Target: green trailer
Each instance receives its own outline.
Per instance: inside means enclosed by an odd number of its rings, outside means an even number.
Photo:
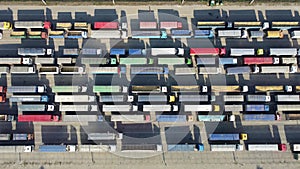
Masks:
[[[113,93],[122,92],[122,87],[120,86],[102,86],[96,85],[98,86],[93,86],[93,92],[96,93]]]
[[[55,93],[72,93],[85,92],[87,91],[87,87],[85,86],[53,86],[52,88],[52,92]]]
[[[147,58],[120,58],[120,64],[131,65],[136,65],[147,64]]]
[[[166,65],[180,65],[185,64],[185,58],[158,58],[158,64],[161,65],[165,64]]]

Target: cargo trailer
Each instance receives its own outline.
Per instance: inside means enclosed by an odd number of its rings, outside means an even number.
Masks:
[[[252,72],[251,68],[248,66],[239,66],[237,67],[229,67],[225,70],[227,70],[227,75],[231,75],[244,74],[248,74]]]
[[[185,59],[186,58],[157,58],[157,61],[158,65],[182,65],[186,64]]]
[[[12,65],[17,64],[28,65],[32,65],[33,63],[32,64],[32,59],[30,58],[13,57],[1,57],[0,60],[0,64]]]
[[[77,146],[73,145],[40,145],[39,148],[39,152],[50,152],[54,153],[65,152],[75,152],[77,150]]]
[[[145,120],[145,119],[144,115],[111,115],[111,121],[116,122],[144,122]]]
[[[195,30],[194,33],[194,38],[214,38],[215,34],[214,36],[214,31],[212,30]]]
[[[276,120],[276,116],[273,114],[244,114],[243,117],[245,121],[274,121]]]
[[[259,29],[264,28],[264,29],[266,28],[266,24],[262,24],[262,22],[256,21],[236,21],[238,22],[233,22],[233,28],[238,28],[253,29]],[[268,25],[267,28],[269,27]]]
[[[126,73],[126,71],[125,67],[89,67],[88,72],[91,74],[122,74]]]
[[[295,56],[299,53],[298,52],[297,48],[270,48],[269,53],[272,57],[274,55],[277,56]]]
[[[123,144],[121,148],[121,152],[153,152],[162,151],[162,147],[161,145],[149,144]]]
[[[297,114],[287,113],[289,114],[285,113],[286,117],[286,120],[300,120],[300,114],[296,113]]]
[[[224,105],[224,111],[227,112],[243,112],[243,105]]]
[[[225,152],[231,151],[229,152],[236,151],[242,151],[243,149],[243,145],[239,144],[221,144],[217,145],[215,144],[211,144],[210,146],[210,150],[213,151],[227,151]]]
[[[72,27],[72,23],[68,22],[58,22],[55,24],[55,28],[58,29],[71,29]]]
[[[191,31],[189,30],[171,30],[171,37],[174,38],[191,38],[192,36],[191,35]]]
[[[49,29],[51,26],[51,22],[46,22],[48,21],[42,22],[44,21],[15,21],[14,24],[14,28],[19,29],[35,29],[33,28],[40,29]]]
[[[41,74],[59,74],[59,67],[55,66],[43,66],[39,68],[38,73]]]
[[[111,103],[122,102],[126,102],[127,100],[124,95],[102,95],[102,93],[99,97],[99,102],[104,103]]]
[[[63,51],[63,55],[66,56],[78,56],[79,54],[79,49],[77,48],[64,48]]]
[[[282,145],[274,144],[248,144],[248,151],[279,151],[279,147]]]
[[[275,30],[271,31],[272,30],[268,31],[267,32],[267,36],[265,37],[270,38],[283,38],[284,36],[284,35],[282,31],[283,30]]]
[[[300,109],[300,105],[298,104],[277,104],[277,111],[283,112],[286,111],[299,111]]]
[[[218,105],[184,105],[184,110],[185,112],[189,111],[204,112],[216,111],[220,108],[219,107]]]
[[[242,30],[236,29],[238,30],[233,29],[231,30],[225,29],[227,30],[218,30],[217,33],[218,37],[221,38],[223,37],[228,38],[247,38],[248,36],[248,34],[246,30]]]
[[[159,25],[160,25],[160,29],[181,29],[182,27],[182,22],[174,21],[161,21]]]
[[[43,111],[49,111],[47,112],[53,111],[55,110],[55,106],[53,105],[37,104],[21,104],[23,105],[18,105],[18,111],[22,111],[22,112],[26,111],[30,112]]]
[[[59,122],[60,121],[60,117],[57,115],[18,115],[18,122],[53,122],[51,121],[55,122]]]
[[[49,48],[48,49],[44,48],[18,48],[18,55],[25,56],[43,56],[47,55],[52,56],[54,55],[54,50]]]
[[[54,98],[54,102],[60,103],[65,102],[94,102],[96,101],[96,97],[95,96],[83,95],[55,95]]]
[[[243,133],[238,134],[238,133],[236,134],[209,134],[209,141],[232,141],[247,140],[247,134]]]
[[[123,36],[127,36],[126,32],[118,30],[91,30],[90,38],[101,38],[108,39],[110,38],[115,39],[119,39],[125,37]],[[126,33],[125,34],[125,35],[122,34]]]
[[[166,39],[168,35],[167,34],[165,31],[158,31],[152,30],[154,31],[131,31],[132,37],[134,39]]]
[[[75,105],[66,105],[60,104],[59,107],[59,111],[63,112],[70,111],[80,111],[85,112],[83,111],[90,112],[98,111],[98,105],[80,105],[82,104],[78,105],[77,104]]]
[[[178,111],[178,106],[176,105],[143,105],[142,107],[142,111],[147,112],[163,112]]]
[[[10,93],[45,93],[47,92],[47,88],[44,84],[44,86],[8,86],[7,88],[7,92]]]
[[[152,56],[167,55],[174,55],[183,56],[184,54],[184,49],[182,48],[152,48],[151,47],[150,52]]]
[[[255,86],[255,92],[291,92],[292,90],[292,86],[286,85],[288,86],[283,86],[279,85],[277,86]]]
[[[247,101],[250,102],[270,102],[271,101],[271,97],[266,95],[247,95],[246,98],[247,96]]]
[[[226,22],[224,21],[198,21],[197,24],[197,28],[203,29],[203,28],[205,29],[210,28],[208,29],[222,28],[226,28]]]
[[[65,122],[94,122],[99,121],[99,116],[97,115],[64,115],[62,120]]]
[[[297,21],[272,21],[271,23],[271,27],[274,29],[278,29],[285,30],[296,28],[300,28],[300,23]]]
[[[244,89],[237,85],[233,85],[223,86],[219,85],[221,86],[211,86],[211,92],[241,92],[241,90],[245,90]]]
[[[222,65],[236,65],[237,63],[237,58],[219,58],[219,64]]]
[[[260,66],[260,72],[258,67],[255,68],[255,72],[259,72],[258,71],[261,73],[293,73],[297,72],[297,71],[296,67],[292,66]]]
[[[60,73],[63,74],[85,74],[85,69],[84,67],[74,66],[62,66],[60,69]]]
[[[189,95],[183,94],[185,95],[179,95],[179,102],[208,102],[209,100],[209,96],[207,95]]]
[[[54,64],[55,58],[40,57],[36,57],[34,60],[34,63],[37,64]]]
[[[102,105],[102,112],[129,112],[133,111],[133,107],[130,105]]]
[[[65,38],[66,34],[66,32],[62,30],[49,30],[48,34],[49,38],[54,38],[52,39],[61,38]]]
[[[140,22],[139,24],[139,28],[142,29],[157,29],[157,23],[155,22]]]
[[[46,95],[12,95],[9,99],[10,102],[47,102],[49,101],[49,97]]]
[[[6,146],[0,146],[0,152],[3,153],[21,153],[28,152],[32,152],[33,146],[34,145],[22,146],[8,146],[4,145]]]
[[[110,55],[117,55],[115,56],[120,55],[125,55],[125,49],[119,48],[111,48],[110,51]]]
[[[264,38],[265,34],[263,31],[250,31],[250,38]]]
[[[273,57],[275,58],[271,57],[244,57],[243,60],[244,60],[244,64],[249,65],[255,65],[268,64],[272,65],[273,64],[279,64],[279,58]]]
[[[226,102],[244,102],[244,96],[242,95],[224,95],[223,97],[223,101]]]
[[[70,31],[67,31],[66,36],[66,38],[73,39],[87,38],[88,33],[86,32],[88,31],[83,31],[74,30]]]
[[[186,122],[187,120],[186,115],[156,115],[156,121],[159,122]]]
[[[294,30],[290,33],[290,37],[293,39],[297,39],[300,38],[300,31],[298,30]]]
[[[35,66],[11,66],[10,71],[11,74],[35,74],[36,72]]]
[[[131,74],[147,75],[162,75],[167,74],[169,73],[169,69],[166,67],[131,67]]]
[[[190,55],[225,55],[226,53],[226,49],[224,48],[190,48]]]
[[[282,60],[282,64],[297,64],[297,58],[295,57],[282,57],[281,60]]]
[[[277,102],[300,102],[300,98],[299,95],[276,95],[275,97]]]
[[[133,85],[135,86],[131,86],[131,93],[139,93],[137,94],[142,93],[164,93],[168,92],[168,90],[166,86],[141,86]]]
[[[270,110],[269,105],[264,105],[254,104],[252,105],[245,105],[245,111],[255,112],[258,111],[269,111]]]
[[[86,22],[75,22],[74,25],[74,29],[81,30],[87,30],[88,28],[88,23]]]
[[[119,29],[119,23],[117,22],[94,22],[93,28],[96,29],[110,29],[115,30]]]
[[[125,87],[117,86],[108,86],[94,85],[93,88],[93,92],[96,93],[116,93],[123,92],[127,92],[127,91]]]
[[[101,56],[102,54],[102,49],[98,48],[84,48],[82,49],[81,49],[80,53],[85,56],[86,55]]]
[[[146,65],[147,63],[147,58],[120,58],[120,60],[119,64],[132,65]]]
[[[195,145],[193,144],[168,144],[167,147],[168,151],[183,151],[187,152],[191,151],[195,151]]]
[[[75,64],[76,62],[76,58],[70,57],[71,56],[67,57],[57,58],[57,64],[61,64],[59,65],[66,64]]]
[[[13,30],[10,34],[11,39],[12,38],[16,38],[21,39],[26,38],[26,31],[17,31]],[[1,38],[3,36],[1,32]]]
[[[203,86],[201,87],[197,85],[193,85],[195,86],[171,86],[171,92],[177,92],[181,93],[192,92],[196,93],[203,92],[207,92],[207,86]]]
[[[230,55],[233,56],[254,56],[255,54],[255,49],[253,48],[230,48]]]
[[[216,121],[214,122],[219,121],[225,121],[226,115],[198,115],[198,121]]]
[[[196,61],[198,66],[201,65],[215,65],[216,63],[216,58],[212,57],[207,58],[203,57],[199,57],[201,58],[197,58]]]

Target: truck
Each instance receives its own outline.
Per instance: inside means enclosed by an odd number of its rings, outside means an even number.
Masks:
[[[226,115],[198,115],[198,121],[225,121]]]
[[[8,30],[12,29],[12,24],[10,22],[4,21],[5,22],[0,22],[0,30]]]
[[[182,22],[174,21],[162,21],[158,24],[160,25],[160,29],[181,29],[182,27]]]
[[[76,58],[74,58],[71,56],[69,57],[63,57],[57,58],[57,64],[61,64],[59,65],[66,64],[75,64],[76,62]]]
[[[209,96],[207,95],[193,95],[182,94],[180,95],[179,96],[179,97],[178,101],[181,102],[208,102],[209,100]]]
[[[281,58],[282,64],[295,64],[296,66],[297,62],[297,58],[295,57],[283,57]]]
[[[87,38],[87,31],[83,31],[73,30],[69,30],[71,31],[67,31],[66,36],[66,38],[73,39]]]
[[[37,57],[34,59],[34,63],[37,64],[54,64],[55,58],[41,57]]]
[[[227,30],[218,30],[217,33],[218,37],[220,38],[224,37],[229,38],[247,38],[248,36],[248,34],[246,30],[234,29],[230,29],[232,30],[225,29]]]
[[[264,23],[263,25],[262,22],[256,21],[238,21],[236,22],[230,23],[230,25],[233,25],[233,28],[238,28],[238,29],[242,28],[249,29],[262,29],[260,28],[264,29],[269,28],[269,25]]]
[[[277,111],[281,112],[288,111],[299,111],[300,105],[298,104],[277,104]]]
[[[226,49],[224,48],[190,48],[190,54],[191,56],[196,55],[215,55],[213,56],[221,55],[225,55],[226,53]]]
[[[30,30],[31,31],[27,31],[28,38],[35,39],[42,39],[40,38],[44,39],[48,38],[48,34],[44,31]]]
[[[219,58],[219,64],[222,65],[236,65],[237,63],[237,58]]]
[[[99,116],[97,115],[64,115],[63,119],[61,119],[65,122],[93,122],[100,121],[100,117],[101,118],[99,114]]]
[[[269,53],[269,55],[274,56],[272,55],[277,56],[294,56],[298,55],[298,49],[296,48],[270,48]]]
[[[126,71],[125,67],[89,67],[88,73],[89,72],[91,74],[122,74],[126,73]]]
[[[300,98],[299,95],[276,95],[275,98],[276,96],[276,101],[279,102],[300,102]]]
[[[279,58],[275,57],[245,57],[243,58],[244,64],[249,65],[257,65],[266,64],[264,65],[268,64],[272,65],[273,64],[279,64]]]
[[[32,152],[33,147],[34,147],[33,145],[23,146],[8,146],[4,145],[6,146],[0,146],[0,152],[3,153],[21,153],[28,152]]]
[[[210,146],[210,150],[213,151],[242,151],[243,149],[243,145],[239,144],[211,144]]]
[[[297,66],[259,66],[261,67],[256,66],[254,72],[256,73],[260,72],[261,73],[296,73],[298,68]]]
[[[49,101],[49,97],[46,95],[12,95],[9,99],[10,102],[47,102]]]
[[[254,56],[255,54],[255,49],[253,48],[230,48],[230,55],[233,56]]]
[[[15,121],[15,116],[13,115],[0,115],[0,122],[3,121],[9,121],[10,122]]]
[[[276,116],[273,114],[244,114],[243,117],[244,120],[247,121],[274,121],[276,120]]]
[[[253,112],[260,111],[269,111],[270,110],[269,105],[254,104],[249,105],[248,103],[246,106],[245,104],[245,111]]]
[[[14,24],[14,28],[19,29],[50,29],[51,27],[51,22],[46,21],[42,22],[44,21],[15,21]]]
[[[131,55],[146,55],[146,50],[144,49],[137,49],[132,48],[128,49],[128,54]]]
[[[296,28],[300,28],[300,23],[297,21],[272,21],[271,23],[271,27],[274,29],[278,29],[285,30]]]
[[[115,55],[116,56],[121,55],[125,55],[125,49],[121,48],[111,48],[110,51],[110,55]]]
[[[119,23],[117,22],[94,22],[93,28],[96,29],[110,29],[115,30],[119,29]]]
[[[110,39],[108,38],[118,39],[127,37],[127,35],[126,31],[114,30],[91,30],[90,38],[103,38]]]
[[[244,96],[242,95],[223,95],[223,101],[226,102],[244,102]]]
[[[283,32],[281,31],[283,30],[271,30],[267,31],[267,38],[283,38],[284,36]]]
[[[214,38],[215,34],[214,36],[214,31],[210,29],[208,30],[195,30],[194,33],[194,38]]]
[[[226,134],[228,133],[224,134],[226,133],[222,134],[221,133],[219,134],[209,134],[209,141],[235,141],[244,140],[244,141],[248,139],[247,137],[248,137],[246,133],[230,133]]]
[[[196,151],[196,148],[194,144],[168,144],[167,146],[167,150],[170,151],[186,151],[184,152]]]
[[[62,66],[60,69],[60,73],[63,74],[85,74],[85,69],[84,67],[74,66]]]
[[[191,35],[191,31],[189,30],[178,30],[174,29],[176,30],[171,30],[171,37],[174,38],[191,38],[192,36]]]
[[[157,29],[157,23],[155,22],[139,22],[139,28],[142,29]]]
[[[23,134],[14,133],[13,135],[12,133],[12,140],[15,141],[22,141],[33,140],[34,136],[34,134],[27,134],[23,133]]]
[[[207,86],[201,86],[203,87],[196,85],[186,86],[180,85],[182,86],[171,86],[171,92],[178,93],[176,92],[181,93],[193,92],[195,93],[206,92],[208,91]]]
[[[35,66],[11,66],[10,72],[12,73],[10,74],[35,74],[36,72]]]
[[[102,95],[102,93],[99,97],[99,102],[104,103],[111,103],[122,102],[126,102],[128,100],[129,102],[129,99],[126,99],[124,95],[119,95],[121,94],[115,95],[117,94],[111,95]]]
[[[198,21],[197,24],[197,28],[201,29],[205,28],[204,29],[210,28],[208,29],[225,28],[226,28],[226,22],[224,21]]]
[[[10,33],[10,37],[13,38],[18,38],[23,39],[21,38],[26,38],[26,31],[18,31],[14,30]]]
[[[186,63],[185,58],[175,58],[171,57],[169,58],[157,58],[157,61],[158,65],[180,65],[191,64],[192,62],[189,58],[187,62],[189,63]]]
[[[130,65],[144,65],[142,64],[146,65],[148,62],[147,63],[147,58],[120,58],[120,60],[119,64]]]
[[[55,95],[54,98],[54,102],[60,103],[65,102],[94,102],[96,101],[96,97],[95,96],[83,95]]]
[[[14,57],[1,57],[0,60],[0,64],[14,65],[15,64],[30,65],[34,64],[33,63],[32,59],[30,58]]]
[[[162,151],[162,145],[150,144],[123,144],[121,148],[121,152],[157,152]]]
[[[52,86],[51,89],[52,89],[52,93],[83,93],[87,91],[87,87],[85,86]]]
[[[251,30],[249,35],[251,39],[258,38],[264,38],[265,37],[265,33],[261,30]]]
[[[172,111],[174,112],[178,111],[178,106],[176,105],[142,105],[142,111],[147,112],[168,112]]]
[[[173,55],[184,56],[184,49],[182,48],[151,48],[150,51],[152,56],[167,55]]]
[[[154,30],[152,31],[131,31],[131,37],[134,39],[166,39],[168,36],[166,32],[167,31],[162,31]]]
[[[59,74],[59,67],[55,66],[44,66],[40,67],[38,71],[40,75],[41,74]]]
[[[186,112],[190,111],[203,112],[219,111],[220,110],[220,106],[218,105],[212,105],[204,104],[202,105],[184,105],[184,111]]]
[[[89,112],[93,112],[98,111],[98,105],[80,105],[82,104],[78,105],[77,104],[75,105],[68,105],[60,104],[59,107],[59,111],[63,112],[70,111],[77,111],[82,112],[80,111],[85,112],[83,111]]]
[[[25,56],[44,56],[48,55],[49,56],[53,56],[54,54],[54,50],[49,48],[48,49],[44,48],[18,48],[18,55]]]
[[[187,120],[187,119],[186,115],[156,115],[156,121],[159,122],[186,122]]]
[[[65,38],[66,34],[67,33],[63,30],[50,30],[48,33],[49,38],[54,38],[52,39],[59,38]]]
[[[153,95],[138,95],[137,100],[137,102],[152,102],[150,103],[155,102],[175,102],[175,96],[169,96],[169,97],[165,95],[155,95],[151,94]]]
[[[293,39],[299,39],[300,37],[300,31],[298,30],[293,30],[292,32],[291,30],[290,37]]]
[[[10,66],[0,66],[0,74],[8,74],[10,72],[9,67]]]
[[[31,112],[42,111],[49,111],[47,112],[53,111],[55,110],[55,106],[54,105],[38,104],[21,104],[23,105],[18,105],[18,111],[22,111],[22,112],[26,111],[30,112],[29,111]]]
[[[168,92],[168,88],[165,86],[144,86],[132,85],[130,88],[130,93],[137,93],[135,94],[147,93],[151,94],[156,93],[164,93]]]
[[[116,122],[143,122],[151,120],[148,118],[151,118],[146,116],[148,115],[143,116],[145,115],[111,115],[111,121]]]
[[[211,86],[211,92],[239,92],[243,91],[241,92],[246,92],[248,91],[248,87],[246,86],[230,85],[224,86],[220,85],[216,86],[218,85],[213,85],[215,86]]]
[[[11,139],[11,134],[0,134],[0,140],[3,141],[10,141]]]
[[[78,56],[79,54],[79,49],[77,48],[64,48],[63,51],[63,55],[66,56]]]
[[[102,49],[100,48],[82,48],[80,52],[81,52],[81,54],[85,56],[88,55],[98,56],[102,56]]]
[[[75,22],[74,25],[74,29],[81,30],[87,30],[88,28],[88,23],[86,22]]]
[[[248,151],[286,151],[287,148],[285,144],[248,144]]]
[[[135,111],[132,106],[132,105],[127,104],[125,105],[102,105],[102,112],[128,112]]]
[[[258,92],[292,92],[293,90],[292,86],[288,85],[284,86],[280,85],[276,86],[255,86],[255,90],[256,94]]]
[[[248,102],[270,102],[271,101],[271,97],[266,95],[247,95],[246,97]]]
[[[243,105],[224,105],[224,111],[227,112],[243,112]]]
[[[56,29],[71,29],[72,27],[72,23],[68,22],[57,22],[55,25]]]
[[[201,65],[215,65],[216,63],[216,58],[212,57],[206,57],[208,58],[202,57],[198,58],[196,60],[198,66]]]
[[[227,70],[227,75],[231,75],[244,74],[248,74],[252,72],[251,68],[248,66],[238,66],[236,67],[229,67],[225,70]]]
[[[38,85],[36,86],[8,86],[7,88],[7,92],[10,93],[46,93],[47,91],[47,87],[44,85]]]
[[[126,88],[128,87],[116,86],[111,85],[113,86],[98,85],[94,85],[93,88],[93,93],[117,93],[121,92],[126,93],[128,89]]]
[[[198,69],[187,67],[176,67],[175,70],[175,75],[195,75],[197,70]]]
[[[89,133],[88,136],[88,140],[115,140],[117,137],[118,136],[114,133],[110,133],[108,132],[106,133]]]
[[[18,115],[18,122],[58,122],[60,121],[60,117],[57,115],[40,115],[34,114],[36,115]]]
[[[150,67],[146,66],[148,67],[131,67],[131,74],[146,75],[165,75],[169,74],[169,70],[168,67]]]
[[[77,151],[77,146],[75,145],[40,145],[39,148],[39,152],[56,152],[54,153],[61,152],[73,152]]]

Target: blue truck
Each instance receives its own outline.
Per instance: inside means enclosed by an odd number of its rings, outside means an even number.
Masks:
[[[214,34],[213,30],[195,30],[194,33],[194,38],[214,38]]]
[[[110,55],[125,55],[125,49],[115,48],[111,48],[110,51]]]
[[[77,151],[77,146],[75,145],[40,145],[39,148],[39,152],[73,152]]]
[[[276,119],[274,114],[247,114],[243,115],[245,121],[275,121]]]
[[[166,31],[161,31],[155,30],[157,31],[153,30],[155,31],[134,31],[130,32],[132,33],[132,38],[137,39],[146,39],[144,38],[149,39],[147,38],[152,39],[165,39],[167,38],[167,34]]]
[[[245,110],[248,111],[252,112],[261,111],[269,111],[269,105],[264,105],[254,104],[252,105],[246,105]]]
[[[171,37],[174,38],[191,38],[192,36],[191,35],[191,31],[189,30],[171,30]]]
[[[156,115],[156,118],[157,122],[185,122],[187,121],[186,116],[187,115]]]
[[[242,134],[237,133],[235,134],[210,134],[209,137],[209,141],[239,141],[240,139],[243,140],[247,140],[247,134],[241,133]]]

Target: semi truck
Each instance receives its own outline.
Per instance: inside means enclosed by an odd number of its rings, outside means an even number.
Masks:
[[[298,49],[296,48],[270,48],[269,53],[269,55],[274,56],[272,55],[277,56],[294,56],[298,55]]]
[[[54,102],[62,103],[63,102],[95,102],[96,100],[95,96],[83,95],[55,95],[54,98]]]
[[[31,112],[40,111],[49,111],[47,112],[53,111],[55,110],[55,106],[54,105],[38,104],[21,104],[23,105],[18,105],[18,111],[22,111],[22,112],[26,111],[30,112],[29,111]]]
[[[220,106],[218,105],[210,105],[206,104],[208,105],[184,105],[184,111],[186,112],[190,111],[203,112],[219,111],[220,110]]]
[[[299,95],[276,95],[275,97],[277,102],[300,102],[300,100]]]
[[[89,55],[98,56],[102,56],[102,49],[100,48],[82,48],[80,52],[81,52],[82,55]]]
[[[255,49],[253,48],[230,48],[230,55],[233,56],[254,56],[255,54]]]
[[[213,56],[220,55],[225,55],[226,53],[226,49],[224,48],[190,48],[190,55],[215,55]]]
[[[207,95],[193,95],[181,94],[180,96],[179,94],[179,98],[178,101],[181,102],[209,102],[209,96]]]
[[[130,65],[146,65],[148,63],[147,58],[120,58],[120,60],[119,64]]]
[[[40,38],[44,39],[48,38],[48,34],[44,31],[41,31],[31,30],[27,32],[28,38],[37,39],[42,39]]]
[[[156,121],[159,122],[186,122],[187,120],[187,119],[186,115],[156,115]]]
[[[152,48],[151,47],[150,52],[152,56],[167,55],[174,55],[183,56],[184,54],[184,49],[182,48]]]
[[[139,22],[139,28],[142,29],[157,29],[157,23],[155,22]]]
[[[237,67],[229,67],[225,70],[227,70],[227,75],[231,75],[244,74],[248,74],[252,72],[251,68],[248,66],[239,66]]]
[[[60,104],[59,107],[59,111],[63,112],[70,111],[83,111],[81,112],[86,111],[91,112],[98,111],[98,105],[80,105],[82,104],[78,105],[77,104],[75,105],[68,105]]]
[[[21,38],[26,38],[26,31],[17,31],[13,30],[10,34],[10,37],[13,38],[18,38],[23,39]],[[2,33],[1,34],[2,36]]]
[[[10,93],[46,93],[47,89],[47,87],[45,85],[41,86],[37,85],[39,86],[8,86],[7,88],[7,92]]]
[[[175,75],[195,75],[197,71],[197,69],[188,67],[176,67],[175,70]]]
[[[110,29],[115,30],[119,29],[119,23],[117,22],[94,22],[93,28],[96,29]]]
[[[10,72],[12,73],[10,74],[35,74],[36,72],[35,66],[11,66]]]
[[[283,112],[286,111],[299,111],[300,105],[298,104],[277,104],[277,111]]]
[[[243,145],[239,144],[211,144],[210,146],[210,150],[213,151],[242,151],[243,149]]]
[[[270,102],[271,100],[271,96],[263,95],[247,95],[246,98],[247,96],[247,101],[250,102]]]
[[[282,64],[297,64],[297,58],[295,57],[283,57],[281,58]]]
[[[54,50],[49,48],[48,49],[44,48],[18,48],[18,55],[25,56],[44,56],[48,55],[49,56],[53,56],[54,54]]]
[[[116,122],[141,122],[150,121],[150,116],[144,115],[146,116],[142,115],[111,115],[111,121]]]
[[[226,28],[226,22],[224,21],[198,21],[197,24],[197,28],[203,29],[203,28],[205,29],[210,28],[208,29],[222,28]]]
[[[121,92],[126,93],[128,89],[126,88],[128,87],[116,86],[110,86],[98,85],[94,85],[93,88],[93,93],[117,93]]]
[[[88,23],[86,22],[75,22],[74,25],[74,29],[81,30],[87,30],[88,28]]]
[[[198,115],[198,121],[225,121],[226,117],[226,115]]]
[[[10,102],[47,102],[49,101],[49,97],[46,95],[12,95],[9,99]]]
[[[104,103],[112,103],[121,102],[125,102],[130,100],[128,96],[127,100],[124,95],[100,95],[99,98],[99,102]]]
[[[226,134],[209,134],[209,141],[235,141],[244,140],[244,141],[248,139],[247,137],[248,137],[246,133],[238,133],[230,134],[232,133],[228,134],[230,133]]]
[[[0,30],[10,30],[12,28],[12,24],[9,22],[3,21],[5,22],[0,22]]]
[[[37,57],[34,59],[34,63],[37,64],[54,64],[55,58],[43,57]]]
[[[168,144],[167,146],[167,150],[170,151],[186,151],[184,152],[196,151],[196,146],[193,144]]]
[[[0,146],[0,152],[3,153],[21,153],[28,152],[32,152],[33,146],[34,145],[29,145],[27,146]]]
[[[142,86],[134,85],[130,87],[131,94],[132,93],[137,93],[135,94],[146,93],[164,93],[168,92],[168,88],[165,86]]]
[[[287,148],[285,144],[248,144],[248,151],[286,151]]]
[[[271,21],[272,28],[276,29],[287,30],[287,29],[300,28],[300,25],[298,21],[273,21],[272,23]]]
[[[147,112],[168,112],[172,111],[174,112],[178,111],[178,106],[176,105],[142,105],[142,111]]]
[[[258,92],[292,92],[293,90],[292,86],[288,85],[284,86],[279,85],[277,86],[255,86],[255,90],[256,94]]]
[[[0,66],[0,74],[8,74],[10,71],[9,66]]]
[[[250,104],[252,105],[247,104],[246,106],[245,104],[245,111],[253,112],[260,111],[269,111],[270,110],[269,105],[265,105],[255,104]]]
[[[290,36],[292,39],[296,39],[300,38],[300,31],[298,30],[293,30],[292,32],[291,30]]]
[[[91,74],[122,74],[126,73],[126,71],[125,67],[89,67],[88,72]]]
[[[72,23],[68,22],[58,22],[55,24],[55,28],[58,29],[71,29],[72,27]]]
[[[56,152],[54,153],[63,152],[73,152],[77,151],[77,146],[75,145],[40,145],[39,148],[39,152]]]
[[[46,22],[40,21],[15,21],[14,24],[14,28],[19,29],[35,29],[33,28],[40,29],[47,29],[51,28],[51,22],[45,21]]]
[[[18,122],[58,122],[60,121],[60,117],[57,115],[40,115],[34,114],[36,115],[18,115]]]
[[[283,32],[281,31],[283,30],[271,30],[267,31],[267,38],[283,38],[284,36]]]
[[[216,63],[216,58],[212,57],[208,57],[206,58],[204,57],[200,57],[202,58],[197,58],[196,61],[198,66],[201,65],[215,65]]]
[[[33,63],[31,58],[14,57],[1,57],[0,60],[0,64],[11,65],[17,64],[28,65],[32,65]]]
[[[102,112],[126,112],[137,111],[132,107],[134,106],[127,104],[129,105],[108,105],[104,104],[103,106],[102,104]]]
[[[191,60],[188,60],[188,63],[186,63],[185,58],[175,58],[169,57],[171,58],[156,58],[157,60],[158,65],[178,65],[191,64]]]
[[[243,117],[245,121],[274,121],[276,120],[276,116],[273,114],[244,114]]]
[[[224,95],[223,98],[224,102],[244,102],[244,96],[242,95]]]
[[[237,58],[219,58],[219,64],[222,65],[236,65],[237,63]]]
[[[52,86],[52,93],[83,93],[87,91],[87,87],[85,86]]]
[[[273,64],[279,64],[279,58],[275,57],[245,57],[243,58],[244,60],[244,64],[249,65],[259,65],[264,64],[264,65],[268,64],[272,65]]]
[[[62,66],[60,69],[60,73],[63,74],[85,74],[85,69],[84,67],[76,66]]]
[[[63,51],[63,55],[66,56],[78,56],[79,54],[79,49],[77,48],[64,48]]]
[[[164,31],[158,31],[152,30],[154,31],[131,31],[132,37],[134,39],[166,39],[168,36],[166,32]]]
[[[191,31],[189,30],[178,30],[174,29],[176,30],[171,30],[171,37],[174,38],[191,38],[192,36],[191,35]]]
[[[296,113],[287,113],[289,114],[285,113],[286,117],[286,120],[300,120],[300,114]]]
[[[257,21],[236,21],[238,22],[228,23],[228,25],[232,25],[233,28],[237,28],[241,29],[239,28],[252,29],[265,29],[269,28],[269,24],[267,24]]]
[[[265,36],[265,35],[264,31],[260,30],[251,30],[249,35],[251,39],[258,38],[264,38]]]
[[[161,21],[159,25],[160,25],[160,29],[181,29],[182,27],[182,22],[174,21]]]

